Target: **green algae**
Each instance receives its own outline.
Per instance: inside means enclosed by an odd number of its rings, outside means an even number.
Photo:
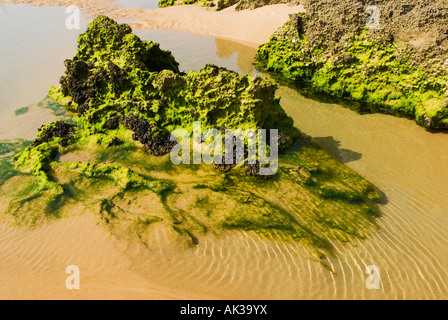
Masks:
[[[331,251],[330,240],[347,242],[355,238],[365,238],[377,229],[373,219],[379,215],[376,203],[381,202],[381,195],[375,187],[311,142],[293,126],[293,120],[286,115],[275,95],[276,85],[264,78],[238,74],[215,66],[205,66],[200,72],[180,73],[173,57],[156,44],[140,40],[129,33],[130,29],[105,17],[99,17],[90,24],[86,33],[80,36],[78,52],[73,59],[66,61],[67,71],[61,81],[61,87],[50,88],[49,96],[55,103],[64,105],[73,115],[71,123],[60,121],[42,127],[35,142],[1,144],[0,153],[9,154],[9,158],[1,159],[0,174],[9,173],[0,185],[0,203],[4,209],[3,217],[24,225],[33,225],[45,220],[70,216],[88,211],[95,213],[103,225],[119,238],[138,240],[148,245],[152,229],[167,228],[180,242],[192,245],[199,243],[201,236],[208,234],[220,235],[235,230],[255,233],[263,237],[285,241],[298,241],[318,255],[323,251]],[[193,121],[202,121],[204,131],[208,128],[278,129],[284,134],[277,175],[265,178],[246,174],[244,164],[222,173],[209,165],[173,165],[167,152],[153,155],[163,144],[167,133],[176,128],[185,128],[191,131]]]
[[[83,160],[80,146],[52,161],[46,179],[55,183],[42,186],[34,174],[27,177],[36,179],[27,190],[15,193],[15,199],[10,203],[9,215],[20,224],[33,224],[52,217],[71,216],[73,201],[99,215],[100,221],[115,234],[142,240],[140,236],[158,224],[174,231],[180,241],[192,245],[197,244],[201,236],[209,233],[219,235],[226,231],[239,230],[256,233],[261,236],[284,241],[299,241],[318,255],[321,250],[330,251],[329,238],[348,243],[352,238],[365,238],[377,229],[372,219],[379,214],[375,205],[381,198],[374,186],[330,156],[314,144],[304,144],[298,149],[282,156],[278,176],[267,180],[233,171],[229,173],[221,173],[206,165],[192,166],[176,166],[171,163],[168,156],[160,157],[150,156],[139,148],[130,149],[127,143],[113,147],[114,151],[102,145],[87,145],[85,151],[93,155],[94,160]],[[64,158],[72,154],[77,155],[80,161],[65,162]],[[320,190],[330,188],[337,196],[329,196]],[[308,180],[301,178],[302,171],[307,171]],[[48,143],[56,148],[63,148],[53,141]]]
[[[57,102],[48,95],[44,99],[40,101],[36,104],[34,104],[16,109],[14,112],[16,116],[20,116],[26,114],[31,111],[37,108],[47,109],[51,111],[52,115],[53,115],[59,119],[61,119],[71,123],[72,119],[66,107],[66,102]]]
[[[215,5],[215,1],[205,0],[183,0],[179,1],[173,0],[159,0],[159,4],[157,5],[161,8],[166,7],[177,5],[178,5],[199,4],[204,7],[214,7]]]
[[[51,110],[52,114],[56,117],[61,120],[63,120],[66,122],[72,123],[72,118],[69,113],[69,108],[66,108],[66,103],[62,102],[62,103],[53,100],[48,94],[44,99],[37,104],[37,107]]]
[[[264,6],[272,4],[287,3],[298,4],[298,1],[280,0],[256,0],[258,1],[250,0],[220,0],[216,1],[204,0],[159,0],[159,7],[167,7],[177,5],[199,4],[204,7],[215,7],[216,5],[216,10],[219,11],[237,4],[236,9],[237,11],[247,9],[253,9]]]
[[[12,159],[14,155],[18,153],[31,144],[31,142],[24,140],[19,139],[13,140],[0,141],[0,173],[1,171],[0,180],[0,186],[4,184],[7,180],[19,173],[16,169],[13,163]]]
[[[289,152],[281,157],[278,176],[269,180],[243,175],[237,171],[221,173],[206,165],[190,166],[186,165],[176,166],[171,163],[168,156],[158,157],[150,156],[140,148],[130,148],[129,144],[136,143],[130,139],[124,144],[110,148],[103,145],[73,145],[71,151],[63,151],[59,159],[48,162],[48,158],[38,158],[43,163],[38,167],[50,169],[26,176],[29,180],[26,186],[14,193],[9,188],[0,188],[0,195],[6,193],[14,198],[9,204],[7,213],[16,223],[30,225],[49,219],[74,215],[74,202],[81,204],[82,210],[93,210],[105,227],[121,237],[143,240],[143,235],[159,225],[174,231],[180,241],[190,245],[196,245],[204,234],[219,235],[226,231],[239,230],[256,233],[261,236],[284,241],[299,241],[318,255],[321,250],[330,251],[329,238],[348,243],[352,238],[365,238],[377,229],[372,219],[379,214],[375,204],[382,198],[374,186],[330,156],[314,144],[303,144],[299,150]],[[45,149],[48,155],[53,148],[64,149],[57,142],[51,141]],[[320,190],[329,188],[338,196],[329,196]],[[65,157],[76,156],[78,161],[65,162]],[[93,159],[83,159],[83,151],[87,152]],[[28,171],[22,167],[18,167],[22,176]],[[306,172],[304,179],[302,172]]]
[[[438,77],[428,77],[424,69],[409,63],[408,56],[405,49],[396,43],[381,43],[369,37],[368,32],[363,33],[335,48],[334,53],[330,56],[318,48],[309,50],[305,30],[298,30],[290,21],[272,35],[270,41],[260,46],[257,53],[257,64],[259,68],[272,74],[281,81],[289,84],[307,96],[321,100],[341,103],[361,113],[381,112],[415,119],[418,124],[430,129],[448,129],[448,113],[446,88],[448,84],[448,73],[442,72]]]
[[[27,113],[29,111],[29,107],[23,107],[15,110],[15,115],[17,116]]]

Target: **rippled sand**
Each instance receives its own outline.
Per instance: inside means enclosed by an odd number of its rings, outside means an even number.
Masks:
[[[282,105],[294,119],[297,127],[311,135],[326,149],[380,188],[388,200],[381,206],[382,216],[377,221],[381,229],[366,241],[361,241],[355,246],[334,244],[338,255],[328,260],[335,273],[329,271],[310,259],[308,253],[302,247],[261,239],[250,233],[230,233],[221,238],[210,236],[204,239],[195,248],[180,248],[172,246],[168,235],[161,230],[154,233],[153,245],[149,249],[119,241],[113,238],[88,213],[37,227],[31,230],[0,224],[0,298],[7,298],[120,299],[145,298],[156,299],[189,298],[302,299],[448,299],[448,134],[430,134],[411,121],[384,115],[360,115],[336,105],[324,104],[306,99],[287,88],[281,88]],[[65,289],[65,268],[72,264],[79,265],[81,273],[81,291],[72,291]],[[371,264],[380,268],[381,282],[380,290],[367,290],[365,284],[367,278],[366,269]],[[37,114],[29,120],[41,117]]]
[[[341,260],[334,262],[340,266],[340,273],[344,279],[331,297],[340,298],[362,298],[366,297],[385,298],[428,299],[448,297],[448,188],[448,134],[434,134],[426,131],[409,120],[383,115],[361,115],[336,105],[318,103],[301,97],[291,89],[282,88],[279,92],[283,98],[283,106],[294,119],[297,126],[312,136],[331,152],[335,150],[335,144],[339,150],[335,155],[378,187],[387,196],[387,204],[381,206],[382,217],[377,221],[380,227],[379,232],[367,241],[360,242],[357,248],[345,247],[340,249]],[[381,271],[382,285],[380,292],[374,293],[359,289],[359,285],[366,265],[378,265]],[[347,150],[360,154],[361,158],[356,161],[343,157]]]
[[[283,105],[299,126],[331,151],[343,150],[334,154],[376,184],[387,196],[387,204],[381,206],[382,216],[377,222],[381,229],[366,241],[359,241],[356,246],[335,244],[337,256],[327,261],[336,273],[330,272],[319,264],[309,259],[309,254],[299,246],[262,239],[251,233],[229,233],[221,238],[210,236],[201,240],[198,246],[193,248],[180,248],[172,245],[170,236],[162,230],[156,231],[150,249],[115,240],[95,222],[93,216],[85,215],[66,219],[30,230],[2,226],[0,241],[0,270],[2,286],[0,296],[4,298],[214,298],[263,299],[446,299],[448,295],[447,269],[448,225],[446,186],[448,179],[446,167],[447,155],[442,146],[448,146],[448,134],[430,134],[410,121],[383,115],[361,115],[334,105],[317,103],[303,98],[290,89],[282,88],[279,92],[283,99]],[[65,289],[65,269],[70,263],[80,266],[82,290],[75,292]],[[381,290],[367,290],[365,284],[367,276],[365,269],[370,264],[380,268]],[[344,159],[348,149],[362,156],[359,160]]]

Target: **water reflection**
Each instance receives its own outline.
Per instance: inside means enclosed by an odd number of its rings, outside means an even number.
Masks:
[[[257,51],[255,48],[244,45],[234,41],[219,38],[215,38],[216,49],[216,53],[218,57],[225,59],[230,59],[235,54],[238,67],[243,73],[248,74],[253,74],[255,70],[252,63],[253,63]]]
[[[159,43],[162,49],[171,51],[173,55],[179,63],[182,71],[188,72],[192,70],[200,71],[203,66],[207,64],[213,64],[233,70],[241,74],[260,74],[254,67],[252,63],[256,53],[256,49],[234,41],[222,39],[196,34],[172,30],[150,30],[140,29],[133,32],[143,39]]]

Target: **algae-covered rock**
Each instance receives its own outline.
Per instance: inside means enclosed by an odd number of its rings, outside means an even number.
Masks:
[[[159,0],[159,4],[158,4],[160,8],[165,7],[167,7],[177,5],[198,4],[204,7],[214,7],[215,5],[215,1],[213,0]]]
[[[72,122],[58,121],[41,128],[36,140],[15,156],[22,144],[0,143],[0,151],[8,156],[0,160],[0,175],[7,178],[0,180],[0,206],[4,205],[6,216],[19,224],[32,225],[48,218],[63,217],[87,211],[97,214],[101,222],[116,236],[145,242],[146,235],[156,228],[167,230],[183,243],[194,245],[200,241],[200,236],[208,233],[219,234],[232,230],[254,232],[261,236],[289,241],[300,241],[312,251],[331,251],[328,240],[333,238],[346,243],[354,238],[366,238],[376,227],[373,218],[379,214],[375,203],[382,199],[375,187],[311,142],[294,127],[292,119],[286,115],[275,95],[276,85],[268,79],[249,75],[239,75],[232,71],[207,64],[200,72],[180,73],[175,60],[169,52],[161,50],[157,44],[139,39],[130,33],[130,29],[102,16],[93,21],[79,39],[79,50],[72,59],[66,61],[66,73],[61,79],[61,87],[52,87],[49,92],[50,97],[67,108],[73,116]],[[206,164],[174,164],[168,154],[173,146],[168,134],[178,127],[191,133],[196,122],[202,122],[202,132],[212,128],[222,132],[228,129],[279,129],[280,165],[276,175],[266,179],[258,177],[261,164],[244,162],[236,165]],[[199,136],[199,142],[205,143],[206,137]]]
[[[105,16],[99,16],[93,22],[89,24],[87,32],[80,35],[78,39],[78,49],[76,54],[72,60],[74,62],[79,60],[91,63],[96,67],[102,64],[112,62],[121,67],[131,65],[149,71],[160,71],[166,69],[178,72],[178,64],[170,53],[160,49],[159,45],[149,41],[143,41],[137,36],[132,34],[132,30],[128,24],[118,24],[113,20]]]
[[[383,112],[415,119],[417,123],[429,129],[448,130],[448,70],[445,65],[448,58],[448,39],[442,26],[448,22],[448,12],[442,2],[415,1],[412,5],[393,0],[376,1],[368,4],[360,0],[341,1],[332,0],[322,1],[310,0],[305,2],[306,13],[292,16],[288,23],[273,34],[269,42],[259,47],[257,57],[259,67],[269,72],[297,88],[303,93],[315,98],[339,102],[362,113],[371,112]]]
[[[193,121],[201,121],[203,131],[210,129],[278,129],[285,138],[282,144],[285,149],[299,136],[299,132],[294,128],[292,119],[283,111],[275,94],[277,87],[272,82],[260,77],[247,75],[241,76],[234,72],[208,64],[199,72],[193,71],[186,75],[179,72],[177,63],[169,52],[161,50],[158,45],[148,41],[143,41],[131,33],[129,27],[121,25],[106,17],[101,16],[90,24],[86,33],[80,35],[78,51],[72,60],[66,60],[66,74],[61,79],[61,89],[51,89],[51,94],[54,99],[68,103],[65,99],[70,96],[72,105],[78,114],[78,124],[97,133],[124,127],[134,132],[134,140],[139,141],[149,151],[157,155],[167,154],[173,145],[169,140],[170,133],[178,127],[192,132]]]
[[[61,138],[58,142],[61,146],[67,146],[74,133],[76,129],[75,124],[68,123],[61,121],[56,122],[46,126],[44,126],[39,129],[38,138],[33,142],[32,146],[34,147],[46,142],[49,142],[56,138]]]
[[[297,5],[301,3],[301,1],[297,0],[239,0],[237,7],[236,5],[236,10],[254,9],[268,5],[277,4],[284,4],[289,3],[287,4]]]
[[[232,6],[238,4],[234,9],[238,11],[248,9],[254,9],[268,5],[275,4],[283,4],[287,3],[297,5],[301,2],[298,0],[218,0],[217,3],[216,10],[221,10]],[[209,7],[215,7],[215,1],[203,0],[183,0],[179,1],[171,0],[159,0],[159,7],[165,7],[177,5],[194,4],[198,4],[202,6]]]

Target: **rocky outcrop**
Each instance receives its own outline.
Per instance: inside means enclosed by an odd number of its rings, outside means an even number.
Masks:
[[[50,142],[59,137],[58,142],[61,146],[65,147],[69,144],[70,140],[75,132],[76,128],[75,124],[66,123],[62,121],[58,121],[46,126],[42,126],[39,130],[38,138],[33,141],[32,146],[33,147],[39,146],[43,143]]]
[[[143,41],[128,33],[128,28],[102,16],[94,20],[80,37],[80,45],[76,56],[66,62],[67,69],[59,87],[50,88],[49,96],[74,113],[73,123],[57,122],[42,128],[34,144],[10,158],[0,157],[0,203],[6,204],[8,215],[15,223],[31,225],[50,219],[88,212],[97,214],[99,221],[120,239],[142,242],[146,248],[151,248],[150,239],[154,239],[152,225],[157,224],[157,229],[188,245],[195,245],[206,232],[217,236],[231,230],[250,231],[269,238],[302,243],[313,252],[330,252],[333,239],[343,242],[364,238],[376,229],[373,219],[379,212],[376,205],[382,197],[374,186],[313,143],[305,140],[281,107],[275,94],[277,86],[267,79],[250,75],[241,76],[229,70],[206,64],[200,72],[180,73],[172,55],[151,42]],[[280,129],[279,141],[281,154],[277,174],[267,181],[256,177],[261,169],[258,163],[217,168],[227,173],[218,172],[210,165],[172,164],[170,157],[155,157],[144,151],[157,155],[165,154],[171,149],[166,135],[179,127],[191,133],[193,121],[201,121],[203,129]],[[0,154],[7,155],[14,146],[0,144]],[[289,148],[294,141],[300,142],[300,148]],[[204,142],[204,133],[195,140]],[[246,148],[235,144],[229,148]]]
[[[203,132],[208,129],[238,129],[277,129],[281,132],[280,151],[285,151],[301,134],[294,128],[292,120],[281,107],[275,94],[277,87],[274,83],[264,78],[247,75],[241,76],[235,72],[212,65],[206,65],[200,72],[180,73],[177,63],[171,53],[160,49],[158,44],[141,40],[133,34],[127,25],[121,25],[104,16],[100,16],[90,24],[86,33],[80,35],[77,54],[71,59],[65,61],[66,71],[60,82],[62,87],[50,89],[50,96],[64,104],[70,104],[78,116],[76,124],[83,129],[77,133],[78,140],[97,134],[103,136],[96,140],[108,147],[119,145],[127,129],[131,131],[133,140],[138,142],[145,150],[154,155],[164,155],[170,152],[176,143],[170,140],[171,133],[174,129],[179,128],[192,132],[193,122],[201,122]],[[55,137],[63,138],[60,142],[65,147],[69,142],[75,126],[61,122],[46,128],[33,146],[50,141]],[[251,173],[256,171],[252,168]]]
[[[296,0],[241,0],[236,7],[237,11],[241,10],[250,9],[254,9],[268,5],[277,4],[284,4],[289,3],[293,5],[298,5],[302,1]]]
[[[260,46],[257,56],[259,67],[275,74],[293,85],[304,93],[317,98],[329,99],[346,104],[360,112],[384,112],[413,118],[421,125],[429,129],[442,130],[448,129],[448,21],[448,6],[445,1],[415,1],[411,3],[399,0],[379,0],[367,2],[360,0],[339,1],[335,0],[304,0],[306,14],[293,15],[288,23],[273,35],[269,43]]]
[[[370,24],[373,28],[368,30],[369,39],[375,40],[382,44],[394,43],[407,47],[406,49],[412,56],[409,62],[421,66],[433,72],[443,67],[448,57],[448,0],[435,0],[431,1],[421,0],[412,1],[396,0],[375,0],[371,1],[353,0],[346,1],[328,0],[304,0],[304,4],[307,12],[305,18],[307,26],[306,35],[310,46],[318,47],[330,53],[335,53],[336,45],[343,41],[348,41],[366,30]],[[375,17],[379,18],[377,28],[375,28]]]
[[[275,4],[284,4],[289,3],[297,6],[300,2],[299,0],[220,0],[216,1],[204,0],[184,0],[180,1],[170,0],[159,0],[159,7],[163,7],[172,6],[178,4],[199,4],[206,7],[215,7],[216,5],[216,10],[221,10],[237,4],[235,9],[238,11],[248,9],[254,9],[268,5]]]

